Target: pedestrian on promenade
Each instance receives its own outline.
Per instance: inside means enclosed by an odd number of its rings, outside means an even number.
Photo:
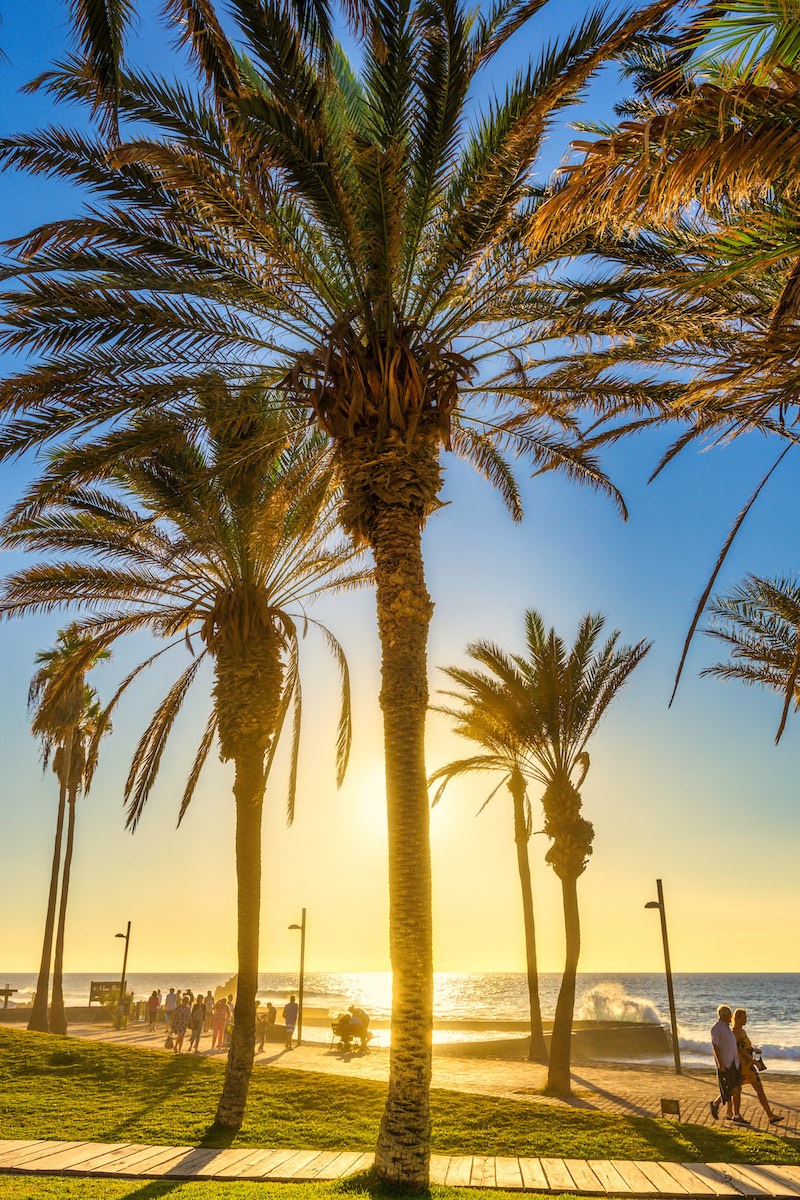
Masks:
[[[230,1011],[226,998],[223,996],[215,1003],[214,1010],[212,1040],[212,1050],[224,1048],[225,1029],[230,1015]]]
[[[179,998],[171,1019],[170,1029],[173,1039],[173,1052],[177,1054],[181,1051],[184,1037],[191,1018],[191,1011],[188,1002],[188,997],[184,996]]]
[[[149,1025],[149,1032],[155,1032],[157,1019],[159,1014],[159,1000],[157,991],[154,990],[148,999],[146,1008]]]
[[[774,1113],[766,1097],[759,1072],[765,1069],[761,1056],[761,1050],[753,1046],[744,1028],[747,1021],[747,1011],[738,1007],[733,1014],[733,1029],[740,1061],[741,1083],[752,1086],[771,1124],[781,1123],[785,1118]]]
[[[206,1006],[202,996],[198,996],[191,1010],[191,1032],[188,1050],[191,1052],[193,1048],[195,1053],[198,1054],[199,1050],[200,1039],[203,1032],[206,1016]]]
[[[284,1007],[282,1013],[286,1029],[286,1043],[285,1048],[293,1051],[294,1047],[292,1043],[295,1029],[297,1022],[299,1010],[294,994],[292,994],[289,1001]]]
[[[171,987],[164,1001],[164,1018],[165,1022],[169,1027],[174,1013],[178,1005],[178,996],[176,995],[175,988]]]
[[[726,1106],[726,1115],[734,1124],[745,1125],[750,1123],[740,1114],[741,1085],[740,1062],[735,1036],[731,1027],[732,1011],[728,1005],[720,1005],[717,1010],[718,1019],[711,1029],[711,1042],[717,1069],[719,1088],[719,1096],[708,1103],[714,1120],[718,1119],[720,1105],[724,1102]]]

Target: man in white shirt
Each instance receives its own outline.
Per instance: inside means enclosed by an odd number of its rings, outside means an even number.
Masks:
[[[740,1113],[741,1085],[740,1062],[735,1035],[731,1027],[732,1011],[729,1006],[722,1005],[717,1008],[718,1021],[711,1027],[711,1042],[717,1069],[720,1092],[717,1099],[710,1101],[710,1108],[713,1119],[718,1119],[720,1105],[725,1101],[727,1116],[734,1123],[743,1125],[750,1124]]]
[[[178,1004],[178,998],[175,992],[175,988],[171,987],[169,992],[165,999],[164,1006],[164,1016],[165,1022],[168,1027]]]

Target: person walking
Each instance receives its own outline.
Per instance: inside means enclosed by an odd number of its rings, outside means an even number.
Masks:
[[[293,1039],[295,1029],[297,1022],[299,1009],[295,999],[295,995],[291,994],[289,1002],[284,1007],[282,1013],[286,1029],[286,1041],[285,1048],[288,1050],[294,1050]]]
[[[158,993],[154,990],[151,994],[147,1002],[147,1014],[149,1026],[149,1032],[155,1032],[160,1007]]]
[[[199,1049],[200,1039],[204,1028],[206,1017],[206,1006],[202,996],[198,996],[191,1010],[191,1034],[188,1048],[190,1052],[194,1049],[194,1053],[199,1054]]]
[[[732,1011],[728,1005],[720,1005],[717,1010],[718,1019],[711,1029],[711,1042],[717,1069],[719,1088],[719,1096],[708,1103],[714,1120],[718,1119],[720,1105],[725,1102],[727,1116],[734,1124],[745,1125],[750,1123],[740,1114],[741,1085],[740,1062],[735,1036],[731,1027]]]
[[[170,1026],[173,1015],[178,1005],[178,996],[176,995],[175,988],[171,987],[164,1001],[164,1019],[166,1024]]]
[[[214,1000],[210,989],[208,989],[205,997],[206,1017],[204,1024],[204,1032],[208,1032],[212,1026],[214,1007]]]
[[[212,1050],[217,1049],[223,1050],[224,1046],[225,1031],[229,1019],[230,1013],[227,999],[223,996],[216,1001],[214,1008],[212,1040]]]
[[[782,1122],[784,1118],[774,1113],[767,1099],[759,1073],[763,1068],[756,1065],[761,1062],[761,1050],[753,1046],[744,1027],[747,1021],[747,1011],[738,1007],[733,1014],[733,1033],[735,1037],[740,1061],[741,1081],[742,1086],[747,1084],[753,1087],[760,1103],[766,1114],[771,1125]]]
[[[180,997],[172,1016],[169,1028],[173,1038],[173,1052],[177,1054],[181,1051],[184,1037],[191,1018],[191,1011],[186,997]]]

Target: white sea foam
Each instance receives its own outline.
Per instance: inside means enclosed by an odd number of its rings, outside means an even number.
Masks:
[[[594,985],[584,996],[576,1014],[578,1019],[593,1021],[623,1021],[652,1024],[662,1024],[662,1017],[653,1001],[647,998],[629,995],[622,984],[608,981]]]

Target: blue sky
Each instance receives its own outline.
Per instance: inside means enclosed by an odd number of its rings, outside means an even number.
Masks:
[[[648,636],[655,644],[595,739],[583,801],[597,831],[596,850],[582,883],[585,970],[659,970],[658,933],[642,906],[663,876],[670,905],[675,970],[790,970],[798,967],[800,893],[795,866],[800,822],[796,778],[798,734],[792,725],[778,748],[772,744],[780,703],[769,695],[697,676],[716,654],[708,638],[697,638],[673,709],[666,706],[692,607],[732,520],[777,450],[761,438],[682,458],[649,487],[645,483],[666,439],[661,434],[613,448],[605,463],[628,503],[632,519],[625,525],[607,500],[550,475],[524,483],[526,520],[514,527],[492,490],[462,464],[446,462],[445,508],[431,520],[425,536],[429,589],[436,604],[431,636],[431,692],[444,683],[435,667],[460,661],[467,640],[487,636],[511,648],[519,647],[524,609],[534,606],[569,639],[582,612],[601,610],[629,642]],[[235,953],[230,771],[214,760],[182,830],[174,829],[180,790],[207,707],[202,685],[186,709],[139,833],[123,832],[121,792],[135,738],[170,676],[162,667],[143,682],[119,713],[92,794],[82,802],[66,968],[100,970],[117,964],[113,933],[130,917],[136,926],[131,969],[229,967]],[[386,965],[385,845],[375,623],[372,596],[368,593],[330,600],[318,610],[340,637],[351,661],[356,713],[354,752],[349,779],[338,795],[333,785],[331,707],[336,672],[310,635],[304,662],[306,709],[298,820],[287,831],[279,782],[271,785],[265,839],[264,969],[279,969],[294,961],[295,944],[285,927],[306,904],[310,920],[309,969],[383,969]],[[477,821],[474,815],[490,784],[456,785],[433,814],[437,963],[441,969],[517,969],[524,964],[509,807],[501,795]],[[4,766],[0,876],[10,894],[25,900],[0,937],[0,970],[33,970],[38,960],[55,804],[53,778],[44,777],[27,724],[25,700],[35,652],[51,643],[62,619],[38,618],[1,626],[0,752]],[[4,133],[32,128],[52,117],[47,97],[21,95],[17,88],[64,53],[67,41],[65,8],[54,0],[34,6],[5,5],[0,40],[8,59],[0,67],[0,122]],[[796,476],[786,463],[749,519],[726,567],[723,585],[752,572],[791,572],[799,559],[796,523],[785,516]],[[76,209],[81,199],[61,184],[9,174],[0,177],[0,230],[6,238]],[[534,839],[532,853],[544,969],[557,969],[562,959],[560,905],[555,881],[543,861],[543,838]],[[553,4],[494,70],[499,87],[538,38],[567,27],[584,9],[572,2]],[[141,21],[134,51],[139,60],[171,69],[162,34],[149,19]],[[122,648],[92,682],[105,697],[145,648],[141,641]],[[590,93],[581,117],[608,118],[617,85],[608,71]],[[440,717],[430,718],[429,767],[460,751]],[[33,466],[26,462],[0,467],[0,503],[12,502]],[[561,129],[550,142],[543,172],[555,167],[570,135]],[[195,895],[203,895],[203,921],[191,921]],[[186,911],[186,929],[172,918]],[[18,559],[2,555],[6,570]]]

